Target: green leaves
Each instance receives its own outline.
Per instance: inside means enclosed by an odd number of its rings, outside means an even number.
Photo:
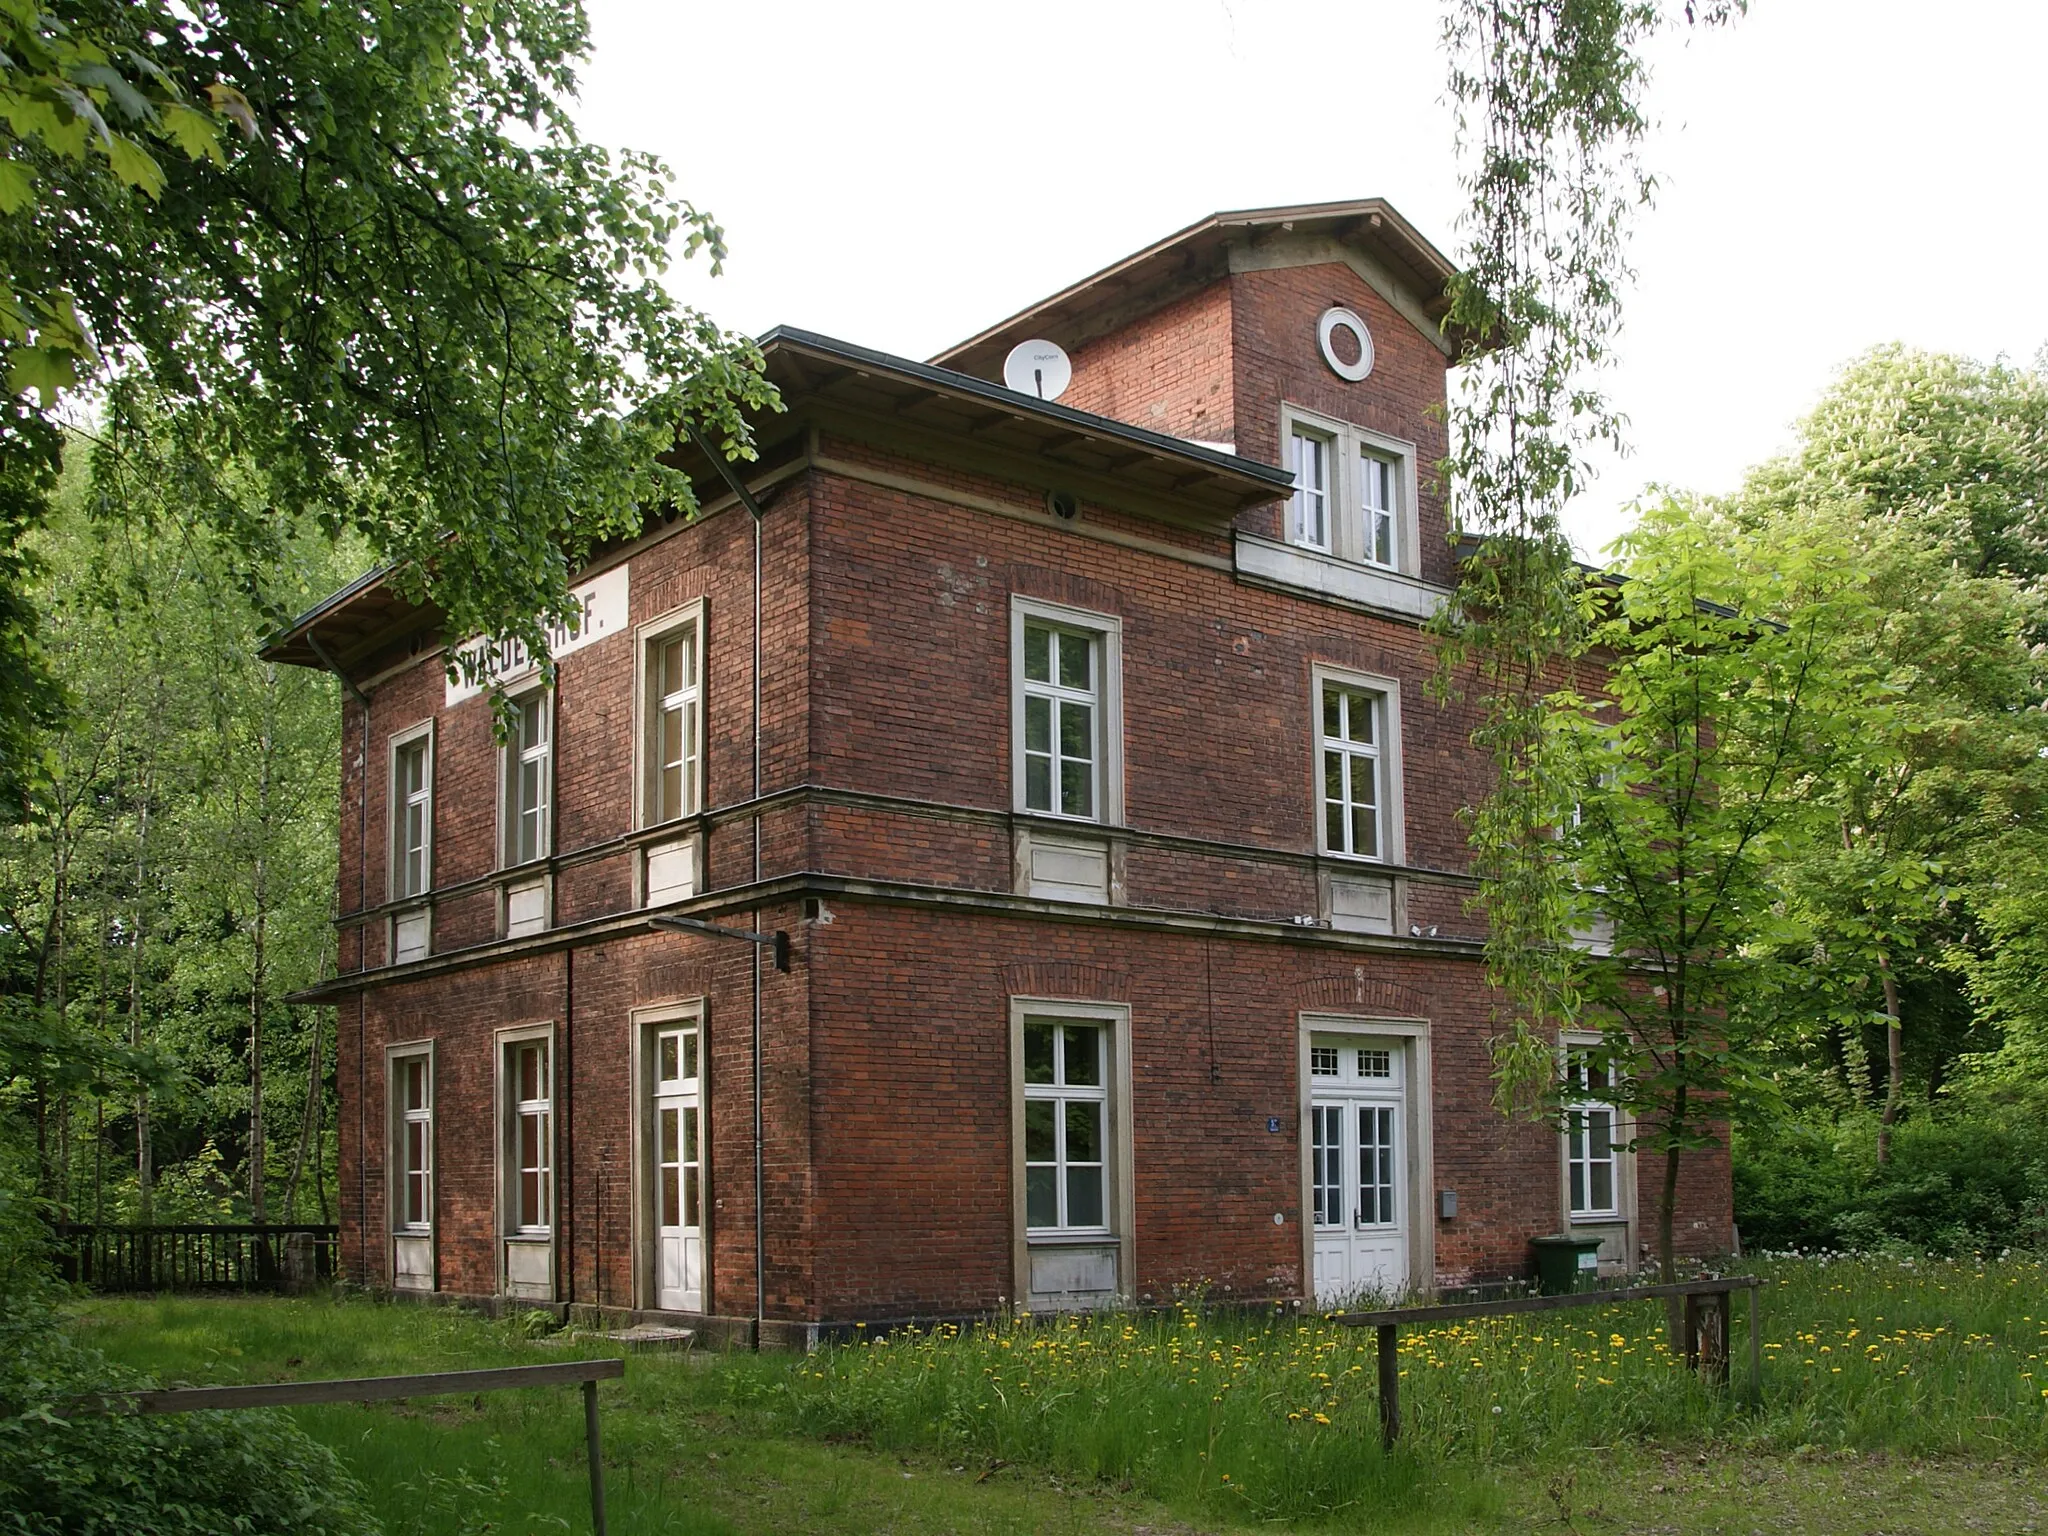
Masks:
[[[67,390],[124,377],[147,381],[169,414],[224,427],[273,480],[278,505],[317,509],[330,528],[360,530],[409,590],[438,604],[450,628],[538,642],[548,621],[567,617],[569,575],[603,541],[636,536],[650,512],[693,512],[689,483],[665,465],[680,415],[742,459],[750,452],[749,414],[776,407],[755,347],[673,300],[658,279],[675,252],[722,261],[725,237],[716,220],[673,195],[674,178],[654,159],[583,143],[569,111],[589,34],[580,10],[545,0],[423,0],[351,10],[236,0],[206,6],[203,27],[165,0],[38,9],[0,10],[0,115],[34,183],[0,180],[0,267],[21,318],[3,357],[11,386],[50,410]],[[257,551],[275,536],[275,514],[222,499],[205,507],[231,545]],[[58,294],[76,294],[80,328],[69,332],[48,320]]]

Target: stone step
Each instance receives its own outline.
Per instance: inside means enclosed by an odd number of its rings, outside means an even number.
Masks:
[[[687,1349],[693,1345],[697,1335],[694,1329],[643,1323],[619,1330],[599,1333],[597,1337],[609,1342],[642,1349]]]

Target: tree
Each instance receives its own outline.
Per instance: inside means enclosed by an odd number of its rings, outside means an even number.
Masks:
[[[2048,574],[2048,373],[1892,345],[1874,349],[1848,366],[1801,426],[1799,449],[1752,474],[1741,499],[1754,512],[1789,517],[1828,503],[1853,508],[1866,519],[1892,524],[1971,576],[2037,583]]]
[[[338,549],[306,518],[261,598],[242,590],[241,561],[205,510],[212,495],[266,504],[269,482],[219,440],[195,440],[132,400],[111,420],[121,439],[77,448],[50,525],[33,537],[47,647],[78,707],[35,743],[47,766],[29,790],[21,817],[0,834],[0,1082],[0,1102],[34,1107],[45,1130],[36,1164],[45,1201],[82,1215],[264,1216],[327,1178],[331,1056],[326,1010],[291,1010],[280,996],[321,976],[330,954],[334,855],[329,820],[340,754],[332,680],[263,664],[254,654],[268,608],[345,580],[361,549]]]
[[[2048,717],[2035,708],[2044,678],[2024,636],[2043,614],[2040,600],[2007,578],[1973,574],[1913,527],[1869,517],[1852,508],[1805,507],[1763,530],[1764,555],[1781,540],[1837,539],[1866,573],[1871,600],[1859,626],[1841,634],[1837,662],[1862,678],[1858,727],[1843,740],[1814,790],[1836,833],[1784,859],[1773,873],[1788,915],[1815,952],[1808,983],[1786,999],[1796,1008],[1813,1008],[1853,1041],[1869,1019],[1884,1031],[1885,1088],[1877,1140],[1877,1164],[1886,1165],[1906,1086],[1904,997],[1909,984],[1929,1001],[1952,984],[1946,953],[1970,931],[1972,891],[1985,849],[2028,820],[2041,792],[2041,752],[2048,747]]]
[[[1466,208],[1446,330],[1462,344],[1450,407],[1450,453],[1444,465],[1459,572],[1458,588],[1431,623],[1439,649],[1437,694],[1471,693],[1481,717],[1472,742],[1495,766],[1493,787],[1469,812],[1472,862],[1488,924],[1488,977],[1509,997],[1529,998],[1570,986],[1563,971],[1566,906],[1544,836],[1546,809],[1561,789],[1547,777],[1545,696],[1585,641],[1579,572],[1561,514],[1588,476],[1588,451],[1597,445],[1622,448],[1625,426],[1600,387],[1629,279],[1628,238],[1633,217],[1650,202],[1655,182],[1638,155],[1648,128],[1646,45],[1670,25],[1717,26],[1744,12],[1747,0],[1598,0],[1594,3],[1451,0],[1442,23]]]
[[[63,399],[119,381],[146,381],[164,410],[225,434],[270,480],[272,503],[213,498],[205,509],[247,573],[275,560],[305,511],[362,534],[412,592],[432,594],[456,629],[517,636],[543,652],[544,623],[568,618],[567,579],[597,540],[637,531],[650,507],[692,509],[688,483],[663,463],[682,420],[735,456],[749,451],[743,410],[773,403],[756,348],[671,299],[659,281],[674,245],[723,261],[723,234],[714,220],[675,197],[660,162],[583,143],[568,112],[590,37],[581,5],[540,0],[410,0],[403,6],[276,5],[267,0],[53,0],[0,6],[0,356],[16,400],[0,421],[0,660],[33,661],[32,621],[22,608],[18,547],[49,491]],[[15,663],[0,670],[7,767],[21,777],[23,732],[52,705],[47,679]]]
[[[1572,1021],[1599,1030],[1593,1066],[1613,1071],[1616,1098],[1635,1118],[1634,1149],[1662,1162],[1656,1200],[1656,1251],[1665,1278],[1673,1276],[1676,1202],[1683,1153],[1717,1144],[1732,1098],[1754,1087],[1754,1065],[1737,1003],[1762,981],[1769,948],[1787,933],[1773,870],[1827,825],[1814,793],[1856,729],[1863,698],[1858,673],[1842,664],[1839,635],[1864,620],[1867,586],[1847,549],[1826,539],[1776,545],[1763,561],[1752,537],[1702,506],[1670,500],[1647,508],[1621,545],[1620,581],[1589,580],[1581,595],[1593,657],[1606,665],[1598,690],[1557,689],[1544,697],[1544,770],[1533,782],[1555,786],[1545,843],[1566,926],[1582,934],[1612,928],[1606,943],[1565,944],[1534,973],[1546,981],[1494,1045],[1505,1100],[1552,1113],[1572,1092],[1561,1076],[1553,1021]]]

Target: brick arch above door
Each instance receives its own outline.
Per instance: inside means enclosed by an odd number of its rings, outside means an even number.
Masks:
[[[1296,996],[1297,1005],[1302,1009],[1338,1012],[1362,1012],[1402,1018],[1426,1019],[1432,1011],[1428,1000],[1420,993],[1386,980],[1369,977],[1362,966],[1348,972],[1313,978],[1298,984]]]

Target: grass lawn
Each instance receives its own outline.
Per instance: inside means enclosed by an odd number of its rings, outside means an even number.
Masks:
[[[1404,1448],[1384,1458],[1373,1434],[1372,1340],[1310,1319],[1122,1318],[880,1341],[810,1357],[634,1354],[625,1380],[601,1388],[612,1532],[1183,1532],[1261,1528],[1444,1532],[2048,1532],[2048,1266],[2026,1263],[1916,1267],[1874,1263],[1777,1265],[1765,1312],[1766,1396],[1762,1414],[1690,1380],[1663,1348],[1653,1308],[1607,1309],[1404,1332]],[[301,1425],[342,1455],[393,1534],[507,1536],[588,1528],[580,1401],[573,1388],[296,1412]],[[286,1380],[540,1361],[606,1352],[591,1338],[537,1338],[456,1310],[349,1301],[96,1300],[76,1310],[83,1340],[169,1383]]]

